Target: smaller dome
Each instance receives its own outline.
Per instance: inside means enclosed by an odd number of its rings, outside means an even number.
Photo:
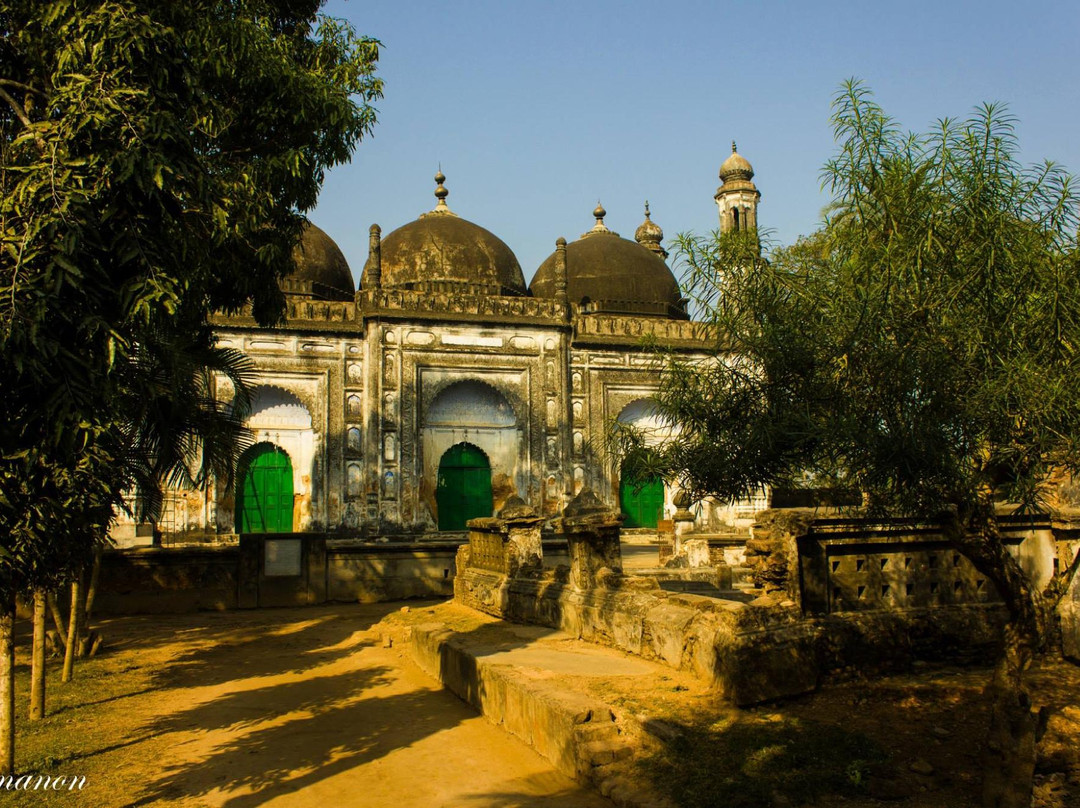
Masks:
[[[635,230],[635,242],[666,259],[668,254],[663,248],[662,243],[664,235],[663,230],[651,220],[648,201],[645,201],[645,221]]]
[[[686,319],[687,315],[677,280],[659,253],[642,243],[637,243],[620,237],[604,225],[603,218],[606,213],[599,204],[593,213],[597,221],[593,228],[566,246],[566,289],[569,300],[589,312],[600,312]],[[556,254],[551,254],[537,269],[530,287],[533,297],[555,298],[557,293]]]
[[[323,230],[308,221],[304,226],[300,241],[292,252],[297,269],[283,280],[283,289],[300,294],[310,294],[317,300],[353,300],[355,287],[351,270],[340,248]]]
[[[732,145],[732,153],[722,164],[719,171],[719,177],[724,183],[734,180],[741,180],[748,181],[752,180],[754,173],[753,169],[750,163],[737,152],[736,144],[733,140]]]

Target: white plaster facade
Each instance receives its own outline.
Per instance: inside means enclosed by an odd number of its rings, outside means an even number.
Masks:
[[[262,329],[248,316],[216,317],[220,344],[242,351],[257,367],[257,388],[250,424],[256,440],[281,447],[293,462],[294,531],[328,530],[367,536],[430,533],[439,528],[435,490],[441,459],[452,446],[465,442],[478,446],[490,462],[494,511],[513,493],[552,517],[586,484],[617,508],[620,485],[603,453],[603,436],[614,419],[649,420],[648,401],[660,378],[654,358],[642,345],[647,337],[684,354],[706,357],[661,246],[662,232],[648,217],[631,242],[606,229],[601,206],[593,229],[568,246],[563,241],[526,289],[515,257],[497,237],[449,212],[440,173],[436,209],[383,238],[373,226],[370,256],[357,292],[341,253],[325,234],[310,227],[298,273],[286,282],[287,326]],[[233,494],[220,485],[179,529],[232,534],[236,528]],[[739,158],[739,179],[730,190],[756,214],[757,194]],[[662,517],[668,519],[675,509],[668,490]],[[701,515],[705,523],[717,520],[711,507]],[[223,383],[218,395],[228,399],[232,390]]]

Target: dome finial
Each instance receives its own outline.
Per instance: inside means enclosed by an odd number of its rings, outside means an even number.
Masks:
[[[651,221],[649,204],[648,200],[645,200],[644,207],[644,214],[647,220]]]
[[[592,229],[583,235],[590,235],[600,233],[610,234],[613,232],[606,227],[604,223],[604,218],[606,215],[606,211],[598,199],[597,207],[592,211],[596,221]]]
[[[736,141],[732,139],[731,147],[732,145],[732,153],[736,153],[737,151]]]
[[[446,178],[441,169],[441,162],[434,179],[437,184],[434,194],[438,201],[435,210],[441,212],[450,212],[445,200],[448,195],[448,191],[444,184]]]

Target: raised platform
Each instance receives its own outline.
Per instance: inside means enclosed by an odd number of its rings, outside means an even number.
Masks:
[[[565,774],[592,785],[618,805],[639,808],[666,808],[670,802],[627,777],[627,767],[634,757],[651,746],[650,735],[658,730],[647,714],[637,709],[661,692],[708,698],[707,689],[694,677],[676,673],[665,666],[576,639],[559,630],[506,623],[453,604],[445,604],[412,618],[404,614],[390,619],[399,625],[412,657],[420,667],[494,723],[524,741]]]

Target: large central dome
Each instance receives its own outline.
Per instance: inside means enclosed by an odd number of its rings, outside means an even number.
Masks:
[[[391,232],[381,241],[381,286],[385,288],[400,288],[437,291],[464,291],[501,295],[527,295],[526,286],[520,264],[512,251],[502,240],[486,229],[459,217],[447,207],[445,200],[448,193],[443,184],[445,178],[441,172],[435,176],[438,186],[435,192],[438,202],[434,210]],[[370,288],[366,270],[361,283],[362,288]]]

